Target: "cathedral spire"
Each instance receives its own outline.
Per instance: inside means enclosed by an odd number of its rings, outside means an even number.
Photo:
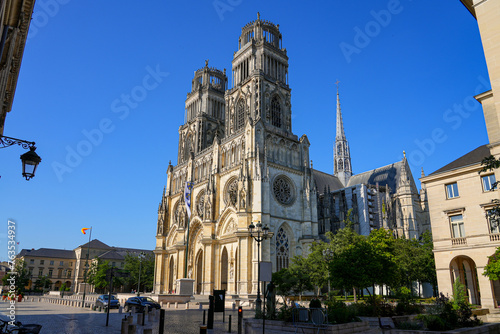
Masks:
[[[337,86],[337,97],[336,120],[336,133],[334,149],[334,175],[337,176],[344,186],[346,186],[352,174],[350,154],[350,150],[344,131],[343,123],[340,105],[339,92],[339,80],[335,83]]]

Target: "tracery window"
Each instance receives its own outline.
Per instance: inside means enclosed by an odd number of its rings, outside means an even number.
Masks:
[[[278,97],[276,96],[274,96],[271,102],[271,111],[272,125],[277,127],[281,127],[281,108]]]
[[[292,185],[290,180],[286,177],[281,175],[276,177],[273,183],[273,192],[276,200],[280,203],[285,205],[289,205],[294,201],[295,197],[293,185]]]
[[[276,236],[276,270],[278,271],[284,268],[288,268],[289,262],[289,242],[288,237],[282,226],[280,228]]]
[[[237,106],[236,115],[236,126],[235,130],[238,130],[244,127],[245,117],[245,103],[243,99],[240,99]]]
[[[338,171],[343,171],[343,166],[344,168],[343,164],[343,160],[341,158],[338,162]]]

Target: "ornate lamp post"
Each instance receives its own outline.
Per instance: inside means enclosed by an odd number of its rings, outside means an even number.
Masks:
[[[261,312],[261,307],[262,301],[260,297],[260,243],[268,237],[269,227],[266,225],[263,227],[260,221],[255,225],[252,223],[247,227],[250,233],[250,237],[251,237],[257,242],[258,250],[258,284],[256,304],[256,312]]]
[[[29,151],[21,155],[20,157],[22,161],[22,174],[28,181],[35,176],[35,172],[39,163],[41,162],[41,158],[35,153],[36,148],[35,146],[35,142],[31,142],[24,140],[19,139],[5,136],[0,136],[0,148],[8,147],[16,144],[20,146],[25,149],[29,149]]]

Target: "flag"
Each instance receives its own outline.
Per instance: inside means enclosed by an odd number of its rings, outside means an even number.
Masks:
[[[191,193],[193,186],[193,182],[186,182],[184,194],[184,198],[187,212],[188,214],[189,219],[191,215]]]
[[[86,234],[86,230],[89,230],[89,228],[82,228],[81,231],[83,234]]]

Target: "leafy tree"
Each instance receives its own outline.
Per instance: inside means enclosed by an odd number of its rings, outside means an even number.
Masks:
[[[14,266],[14,270],[6,274],[2,279],[3,285],[6,286],[10,286],[13,281],[15,286],[15,290],[17,294],[23,294],[25,291],[29,283],[30,277],[29,271],[27,270],[27,266],[25,260],[15,259]],[[14,281],[8,280],[14,277]]]
[[[133,286],[137,286],[139,282],[139,275],[140,277],[140,285],[139,290],[152,290],[154,282],[154,254],[150,253],[142,254],[142,256],[135,253],[128,253],[125,257],[125,261],[124,270],[128,272],[129,276],[125,279],[127,283]]]
[[[309,254],[305,260],[307,264],[306,268],[308,271],[310,281],[315,288],[317,296],[319,297],[320,289],[325,286],[329,283],[329,276],[328,263],[326,257],[325,251],[327,247],[327,244],[323,242],[314,242],[311,246]]]
[[[487,211],[486,215],[491,224],[491,228],[494,229],[500,225],[500,202],[497,198],[491,201],[496,205],[493,208]],[[500,159],[496,159],[493,155],[488,156],[490,157],[485,157],[481,162],[482,168],[479,172],[479,174],[486,172],[492,171],[500,167]],[[496,181],[496,182],[492,184],[491,190],[497,189],[498,183],[500,181]]]
[[[493,255],[488,257],[489,261],[484,270],[483,275],[489,278],[489,280],[495,281],[500,279],[500,247],[498,247]]]
[[[92,263],[89,270],[87,277],[88,283],[94,286],[97,291],[103,292],[108,286],[111,272],[114,268],[109,264],[109,261],[103,261],[102,259],[96,258]],[[114,274],[113,279],[113,286],[116,287],[121,286],[123,283],[121,279],[118,275]]]
[[[391,231],[383,229],[375,229],[377,230],[372,230],[368,238],[368,242],[372,247],[377,265],[381,270],[373,278],[373,284],[382,285],[391,285],[395,280],[397,265],[394,254],[395,250],[395,239]]]
[[[44,275],[46,276],[39,276],[35,282],[34,285],[36,290],[40,290],[44,291],[49,289],[53,282],[48,278],[48,275]]]

